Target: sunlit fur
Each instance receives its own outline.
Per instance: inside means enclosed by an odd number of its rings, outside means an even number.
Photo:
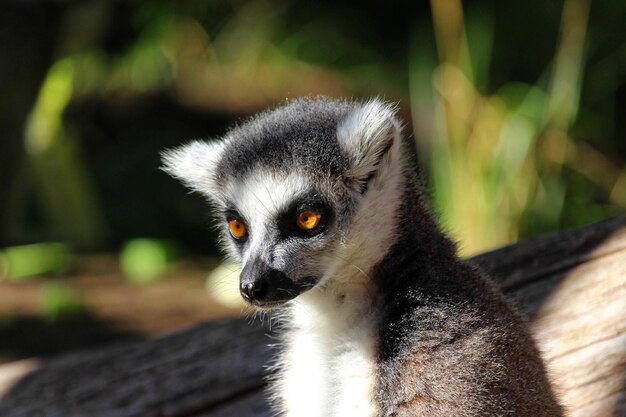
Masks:
[[[349,228],[324,256],[325,271],[318,287],[300,296],[293,305],[286,321],[290,330],[286,338],[286,353],[277,363],[278,376],[276,380],[275,396],[289,416],[377,416],[378,409],[374,401],[375,388],[378,312],[376,300],[376,289],[370,276],[372,269],[387,252],[395,240],[396,226],[395,214],[402,194],[402,179],[405,162],[400,159],[399,123],[395,119],[392,108],[379,102],[370,102],[342,122],[338,128],[338,139],[341,146],[355,163],[345,175],[357,182],[362,182],[373,169],[377,171],[365,194],[357,196],[358,204]],[[381,159],[376,159],[386,142],[382,139],[392,140],[391,146]],[[368,143],[378,140],[376,144]]]
[[[504,300],[480,271],[457,258],[454,244],[440,232],[421,193],[412,145],[404,136],[394,106],[375,99],[364,103],[305,98],[263,113],[232,130],[221,141],[197,141],[164,154],[165,170],[210,199],[217,211],[228,253],[245,265],[259,260],[288,276],[294,282],[306,282],[306,289],[280,309],[279,318],[282,330],[282,349],[272,368],[272,404],[278,414],[291,417],[364,416],[560,416],[559,408],[552,396],[543,367],[524,321]],[[325,202],[327,221],[322,232],[305,237],[289,237],[281,228],[290,207],[306,198]],[[222,212],[234,209],[247,226],[248,236],[244,244],[231,238]]]

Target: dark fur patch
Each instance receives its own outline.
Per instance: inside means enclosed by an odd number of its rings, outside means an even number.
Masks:
[[[346,157],[341,153],[338,145],[336,133],[338,123],[345,117],[355,104],[345,101],[336,101],[324,99],[298,99],[284,106],[269,110],[258,115],[244,124],[231,130],[226,137],[230,139],[219,165],[217,173],[217,178],[239,178],[260,166],[270,170],[288,171],[293,168],[304,169],[313,174],[319,173],[322,166],[332,175],[337,176],[347,169],[348,162]]]
[[[384,416],[450,416],[469,417],[498,416],[558,417],[562,412],[552,393],[545,369],[531,336],[527,323],[505,300],[489,279],[473,266],[459,259],[454,245],[439,229],[419,190],[417,178],[414,173],[408,177],[405,199],[398,216],[400,238],[387,256],[377,267],[374,275],[382,298],[382,306],[379,336],[377,401]]]

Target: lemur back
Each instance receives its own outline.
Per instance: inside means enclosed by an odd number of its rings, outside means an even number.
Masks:
[[[458,258],[454,243],[439,229],[423,195],[412,142],[403,137],[394,106],[375,99],[365,103],[319,99],[300,99],[262,113],[228,132],[221,140],[193,142],[164,154],[165,170],[208,198],[215,208],[228,254],[241,262],[240,289],[246,302],[258,308],[278,311],[284,328],[282,348],[271,379],[273,404],[280,416],[429,416],[485,417],[490,416],[562,416],[562,412],[550,388],[546,372],[525,320],[508,304],[489,279],[474,266]]]

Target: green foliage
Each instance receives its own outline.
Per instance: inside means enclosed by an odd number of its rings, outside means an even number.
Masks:
[[[20,281],[39,276],[49,274],[57,274],[67,272],[71,266],[72,258],[69,248],[65,245],[60,243],[40,243],[28,245],[4,248],[0,253],[0,276],[12,281]]]
[[[25,132],[25,147],[30,157],[29,162],[36,178],[37,188],[46,219],[58,239],[68,241],[81,248],[93,248],[102,244],[105,236],[102,214],[99,209],[99,202],[90,180],[90,175],[82,160],[77,138],[63,125],[62,115],[73,96],[75,65],[71,59],[63,59],[56,62],[50,69],[40,90],[39,95],[27,122]]]
[[[178,251],[175,245],[170,242],[155,239],[139,238],[131,240],[124,244],[120,256],[120,265],[124,273],[129,280],[135,283],[149,283],[163,278],[171,265],[178,257]]]
[[[74,103],[97,99],[116,110],[129,103],[165,98],[185,111],[241,117],[292,97],[321,94],[355,98],[376,95],[398,102],[405,118],[409,115],[423,168],[433,188],[434,203],[444,223],[470,254],[549,230],[572,227],[626,211],[626,143],[622,138],[626,125],[620,116],[626,109],[623,91],[626,78],[626,3],[618,1],[595,3],[585,0],[510,2],[473,1],[409,2],[388,7],[366,3],[355,5],[327,0],[311,3],[288,0],[265,0],[224,2],[147,0],[126,3],[117,20],[111,19],[107,30],[123,47],[111,48],[103,41],[84,46],[61,58],[50,69],[26,132],[27,147],[31,150],[37,186],[52,234],[82,247],[105,246],[108,221],[99,209],[102,203],[89,180],[91,172],[82,163],[81,146],[90,140],[64,123],[63,112]],[[164,261],[154,254],[154,272],[141,272],[144,261],[129,261],[129,276],[160,277]],[[135,150],[142,144],[159,142],[148,126],[132,126]],[[132,165],[127,151],[108,164]],[[96,133],[111,141],[107,129],[90,120]],[[125,227],[124,239],[143,232]],[[183,126],[187,120],[177,119],[171,124]],[[155,208],[163,196],[155,195]],[[157,116],[170,117],[167,110]],[[136,168],[156,170],[156,166]]]
[[[535,83],[508,81],[491,94],[484,89],[490,84],[488,71],[494,36],[489,14],[479,13],[474,9],[465,15],[460,1],[433,2],[433,18],[440,62],[432,71],[430,80],[418,67],[412,88],[412,102],[422,109],[429,106],[435,109],[430,128],[424,129],[431,137],[418,136],[418,143],[426,154],[430,154],[430,175],[434,190],[434,201],[444,223],[461,242],[464,254],[471,254],[512,242],[521,237],[598,220],[626,209],[623,159],[617,164],[575,134],[585,126],[586,103],[580,98],[584,79],[590,1],[586,0],[566,0],[563,5],[559,39],[553,50],[553,57]],[[430,94],[425,84],[433,82],[435,94]]]
[[[89,315],[89,309],[79,292],[70,285],[59,282],[46,282],[41,291],[41,302],[42,314],[47,320],[54,321],[70,320],[84,317]]]

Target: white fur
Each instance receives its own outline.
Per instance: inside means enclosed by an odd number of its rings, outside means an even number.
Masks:
[[[222,152],[226,145],[226,140],[209,142],[203,141],[194,141],[174,149],[166,151],[162,154],[164,165],[163,170],[182,181],[187,186],[191,189],[212,198],[216,197],[215,176],[215,172],[218,163],[222,155]]]
[[[225,194],[229,200],[233,202],[241,214],[245,216],[247,224],[250,242],[242,260],[242,269],[252,254],[268,255],[265,250],[269,242],[274,239],[276,232],[270,228],[278,214],[283,212],[288,208],[289,204],[306,193],[311,189],[310,180],[305,176],[295,172],[284,175],[261,171],[256,171],[241,180],[227,185],[225,189]],[[282,269],[284,260],[279,253],[275,253],[274,261],[265,260],[276,269]]]
[[[350,229],[327,260],[328,269],[320,285],[293,300],[288,319],[290,330],[286,336],[286,352],[277,365],[280,372],[274,387],[275,395],[281,399],[281,413],[288,417],[337,417],[341,416],[366,417],[377,415],[378,411],[375,401],[377,335],[378,317],[376,290],[371,275],[373,267],[381,261],[396,240],[396,221],[395,214],[400,204],[403,162],[400,158],[400,126],[394,122],[392,111],[383,115],[388,120],[378,120],[379,102],[370,103],[350,118],[351,122],[342,124],[344,145],[351,148],[360,162],[354,165],[355,172],[364,172],[376,168],[377,172],[362,199]],[[387,134],[394,142],[381,162],[373,161],[369,156],[382,141],[388,139]],[[387,124],[388,128],[374,128],[356,129],[360,123],[368,123],[368,118],[378,119],[369,123]],[[376,140],[372,141],[360,135],[374,135]],[[365,169],[358,164],[370,164]]]
[[[300,296],[292,305],[290,313],[290,331],[285,339],[286,351],[279,366],[283,369],[274,389],[281,400],[284,415],[290,417],[335,417],[343,416],[368,417],[376,415],[377,408],[373,398],[376,379],[375,354],[377,347],[376,329],[377,318],[369,307],[362,311],[363,305],[343,303],[323,289],[316,288]]]
[[[352,162],[352,167],[346,175],[358,181],[364,181],[370,173],[376,169],[380,159],[380,155],[394,138],[401,129],[400,124],[395,117],[396,109],[392,106],[379,100],[375,99],[362,104],[342,121],[337,128],[337,136],[339,145]]]
[[[350,130],[344,122],[339,130],[343,132],[344,146],[351,146],[355,149],[360,147],[349,143],[360,142],[361,154],[367,155],[360,160],[370,161],[368,155],[383,142],[388,140],[387,136],[393,140],[391,147],[377,167],[377,175],[372,179],[367,192],[361,197],[360,206],[348,232],[334,254],[334,259],[330,260],[326,279],[332,279],[335,287],[342,284],[342,277],[352,277],[351,269],[360,269],[360,275],[366,275],[365,270],[379,263],[396,240],[397,226],[396,213],[404,193],[401,188],[404,177],[403,169],[405,164],[401,157],[401,147],[400,126],[395,120],[392,109],[388,106],[383,107],[387,122],[377,119],[372,107],[377,109],[384,104],[378,101],[372,101],[347,119],[364,123],[368,117],[375,118],[371,123],[377,122],[388,126],[385,134],[380,134],[384,129],[365,128],[365,133],[359,131],[354,124]],[[347,137],[348,132],[354,135],[373,134],[377,135],[377,142],[357,136]],[[346,279],[346,285],[363,285],[361,281],[355,282],[351,279]],[[361,171],[361,167],[355,165],[352,170]]]

